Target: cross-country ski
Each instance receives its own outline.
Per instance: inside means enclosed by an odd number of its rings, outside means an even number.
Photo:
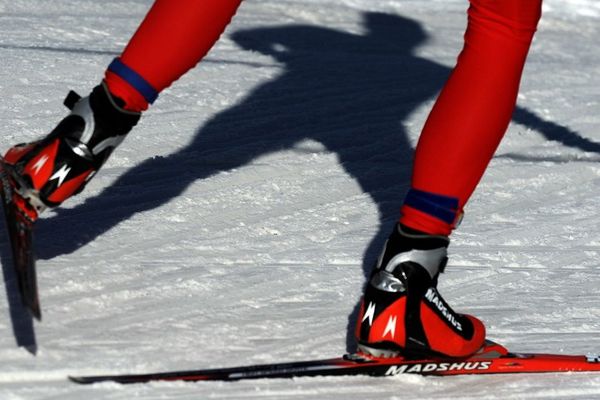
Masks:
[[[15,188],[14,183],[10,169],[0,156],[0,195],[2,199],[2,204],[6,230],[12,252],[12,262],[22,302],[36,319],[41,320],[41,311],[37,286],[37,282],[35,264],[35,257],[33,243],[33,223],[21,212],[19,206],[15,203],[19,196],[14,193]]]
[[[549,354],[510,353],[502,346],[492,342],[487,342],[484,348],[474,355],[464,359],[429,359],[373,358],[358,354],[347,355],[339,358],[299,362],[245,366],[219,369],[176,371],[131,375],[71,376],[71,380],[76,383],[87,384],[106,382],[113,382],[125,384],[140,383],[155,381],[233,381],[239,380],[329,376],[362,375],[380,377],[387,377],[405,374],[413,374],[437,376],[448,376],[494,374],[580,372],[600,372],[600,355],[577,356],[573,355]]]

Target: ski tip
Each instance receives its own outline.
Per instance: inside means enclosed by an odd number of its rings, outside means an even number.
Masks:
[[[42,320],[42,316],[40,304],[38,296],[37,286],[37,282],[35,280],[30,283],[29,287],[26,286],[20,289],[21,295],[21,300],[23,305],[27,310],[31,316],[39,322]]]
[[[106,379],[106,377],[98,376],[75,376],[69,375],[68,378],[72,383],[83,384],[90,384],[102,382],[111,381],[111,379]]]
[[[29,305],[28,308],[32,316],[39,322],[43,321],[42,320],[42,316],[39,304],[35,305]]]
[[[92,383],[85,378],[86,377],[74,376],[68,376],[68,378],[71,382],[79,384],[87,384]]]
[[[68,376],[69,381],[70,381],[74,383],[83,384],[88,383],[83,377],[73,376]]]
[[[37,321],[41,322],[42,318],[41,308],[39,300],[37,293],[37,286],[32,291],[28,291],[23,293],[22,299],[25,306],[29,312]]]
[[[152,379],[137,379],[137,376],[121,375],[117,376],[105,375],[100,375],[98,376],[68,376],[68,378],[72,383],[88,385],[98,383],[104,383],[109,382],[121,384],[125,384],[146,383]]]

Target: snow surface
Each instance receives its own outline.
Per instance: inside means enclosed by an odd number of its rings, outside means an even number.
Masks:
[[[44,321],[34,324],[20,308],[8,260],[8,242],[0,238],[5,294],[0,297],[0,399],[285,399],[600,398],[600,375],[580,374],[437,378],[410,376],[382,379],[364,377],[320,378],[229,383],[162,383],[128,386],[105,384],[83,387],[68,383],[66,375],[200,368],[338,356],[352,346],[352,322],[366,275],[394,221],[409,179],[412,149],[426,116],[461,47],[467,2],[463,0],[247,0],[222,38],[203,63],[167,90],[82,196],[43,217],[37,228],[38,274]],[[516,351],[583,353],[600,351],[599,203],[600,193],[600,3],[596,0],[549,0],[527,65],[515,120],[467,210],[468,214],[451,247],[452,259],[439,287],[456,309],[476,314],[486,322],[490,336]],[[0,5],[0,123],[3,133],[2,152],[15,143],[32,140],[49,131],[66,113],[60,102],[69,88],[85,93],[98,82],[106,65],[118,54],[152,2],[145,0],[1,0]]]

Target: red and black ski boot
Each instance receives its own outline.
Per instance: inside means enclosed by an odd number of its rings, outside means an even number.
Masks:
[[[123,102],[110,94],[103,82],[94,89],[88,97],[82,98],[74,92],[70,92],[64,103],[71,111],[47,137],[35,142],[17,145],[8,150],[4,158],[11,181],[14,185],[15,202],[27,218],[34,221],[45,208],[59,206],[66,199],[80,192],[130,130],[137,124],[141,114],[123,109]]]
[[[448,237],[428,235],[397,225],[387,242],[376,267],[367,285],[362,302],[356,329],[359,351],[377,357],[431,357],[439,356],[460,358],[472,355],[480,349],[485,340],[485,326],[475,317],[454,312],[436,289],[439,274],[443,272],[447,259],[447,249],[449,242]]]
[[[41,311],[38,294],[33,243],[33,224],[41,212],[48,207],[58,206],[65,200],[83,189],[86,184],[100,168],[114,149],[139,120],[141,114],[124,110],[123,102],[109,94],[105,84],[95,87],[89,97],[83,98],[71,91],[65,100],[65,104],[71,111],[47,137],[33,143],[17,145],[8,150],[4,158],[0,157],[0,191],[7,229],[12,249],[14,268],[22,301],[36,319],[41,320]]]

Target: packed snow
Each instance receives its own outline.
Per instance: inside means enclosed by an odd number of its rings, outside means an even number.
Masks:
[[[467,0],[246,0],[223,37],[200,65],[167,89],[85,192],[42,218],[35,229],[43,323],[33,322],[20,305],[12,276],[6,234],[0,236],[4,296],[0,294],[0,399],[58,399],[336,399],[509,398],[600,399],[600,375],[587,373],[440,378],[403,376],[388,379],[361,377],[315,378],[227,383],[161,383],[127,386],[112,384],[77,386],[65,379],[68,375],[191,369],[335,357],[353,348],[352,327],[365,278],[398,214],[399,206],[409,182],[413,148],[425,118],[462,45]],[[585,354],[600,352],[600,232],[598,215],[600,192],[600,4],[595,0],[546,0],[543,17],[526,69],[513,124],[467,210],[467,217],[453,238],[450,264],[440,282],[440,290],[456,310],[473,313],[487,324],[489,336],[515,351]],[[61,101],[70,88],[85,94],[99,81],[107,64],[119,54],[152,2],[148,0],[17,0],[0,2],[0,122],[3,140],[0,151],[46,134],[66,113]]]

